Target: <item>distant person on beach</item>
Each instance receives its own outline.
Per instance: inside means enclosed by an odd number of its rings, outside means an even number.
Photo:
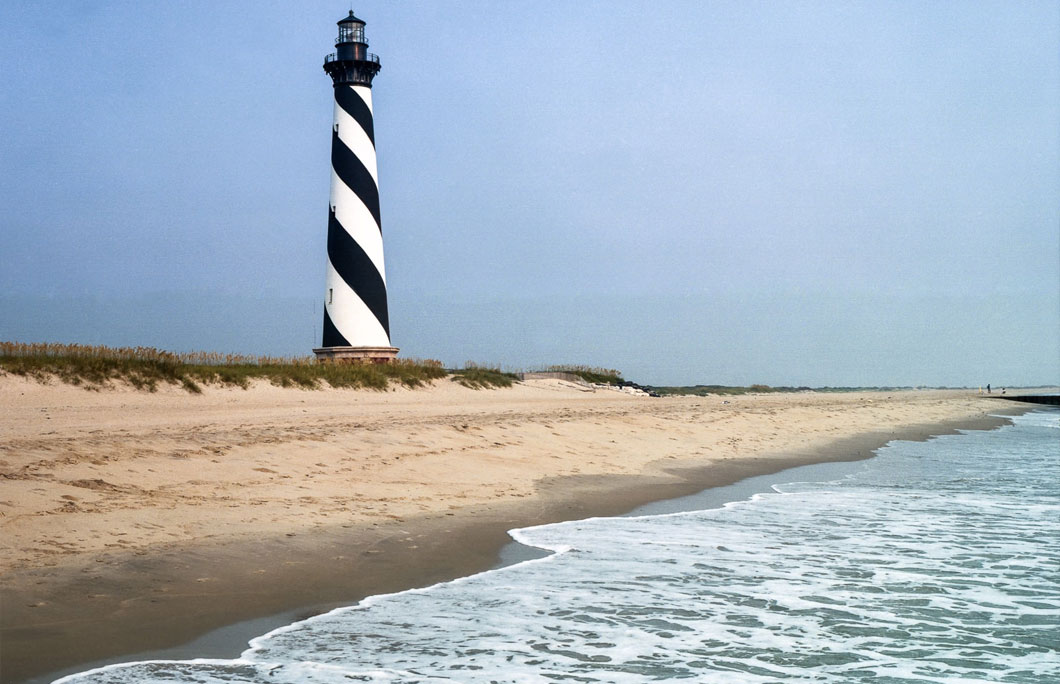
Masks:
[[[991,392],[991,386],[989,383],[987,386],[987,393],[990,394]]]

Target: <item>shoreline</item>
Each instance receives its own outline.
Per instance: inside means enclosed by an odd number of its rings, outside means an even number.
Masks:
[[[751,494],[768,491],[768,484],[742,486],[746,483],[765,480],[772,484],[785,473],[823,466],[839,466],[873,458],[876,450],[892,441],[921,441],[962,430],[990,430],[1011,423],[1003,418],[986,417],[957,426],[949,424],[928,424],[911,426],[897,437],[868,434],[842,439],[826,450],[826,460],[811,459],[760,472],[752,472],[729,483],[727,476],[716,480],[704,473],[700,475],[718,483],[683,494],[645,500],[627,510],[605,514],[597,513],[509,527],[505,531],[506,543],[496,548],[494,564],[475,568],[461,577],[512,565],[549,554],[515,541],[507,532],[512,529],[586,518],[633,515],[648,515],[715,508],[727,502],[742,500]],[[70,667],[27,680],[21,684],[48,684],[56,678],[111,664],[147,660],[180,660],[198,658],[234,659],[249,647],[249,641],[275,629],[336,608],[353,605],[370,596],[426,587],[437,582],[419,582],[390,591],[374,591],[364,586],[366,594],[355,600],[303,606],[276,614],[225,625],[201,635],[186,643],[168,648],[132,653]],[[403,565],[402,552],[398,550],[390,562],[396,565]],[[782,465],[787,459],[778,458],[767,463]],[[720,495],[706,496],[716,491],[734,490]],[[696,478],[690,477],[687,486],[695,486]],[[711,501],[706,507],[701,504],[707,497]],[[636,491],[636,485],[630,482],[628,489]],[[456,547],[463,541],[458,533]],[[1013,415],[1030,409],[1009,412]]]
[[[671,500],[759,475],[770,475],[801,465],[869,458],[873,450],[894,439],[920,439],[961,429],[988,429],[1008,422],[986,414],[1025,412],[1027,407],[983,404],[962,395],[961,415],[950,420],[896,425],[777,451],[764,451],[725,460],[664,457],[651,460],[636,473],[574,473],[536,478],[534,496],[514,497],[394,520],[335,524],[250,539],[197,540],[193,543],[116,552],[54,565],[16,570],[4,579],[4,628],[3,682],[50,681],[51,677],[116,660],[123,661],[164,649],[173,657],[173,647],[192,642],[192,657],[234,657],[244,649],[247,640],[277,626],[373,595],[433,584],[495,567],[499,552],[510,542],[509,529],[594,516],[625,514],[651,501]],[[622,398],[619,417],[667,407]],[[677,401],[677,425],[690,418],[683,408],[701,408],[704,398]],[[880,400],[873,394],[871,399],[846,397],[838,405],[855,407]],[[612,397],[605,397],[608,405],[589,419],[614,412]],[[504,407],[506,398],[501,389],[489,399]],[[777,411],[783,400],[774,400],[764,412]],[[59,607],[50,619],[38,608]],[[694,451],[694,442],[683,442],[684,451]],[[33,606],[42,595],[46,605]],[[825,399],[829,412],[837,407]],[[466,404],[459,414],[466,420]]]

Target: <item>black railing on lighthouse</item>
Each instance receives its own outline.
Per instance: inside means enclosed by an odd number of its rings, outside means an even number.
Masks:
[[[380,59],[376,54],[372,53],[366,53],[366,57],[364,61],[369,61],[379,65]],[[324,63],[327,64],[332,62],[339,61],[335,53],[331,53],[326,55]]]

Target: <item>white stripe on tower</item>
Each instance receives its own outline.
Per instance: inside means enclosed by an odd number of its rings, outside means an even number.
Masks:
[[[387,347],[390,343],[387,331],[383,329],[374,313],[366,306],[362,300],[335,271],[329,259],[327,266],[326,282],[333,291],[334,302],[344,302],[343,306],[327,306],[331,322],[337,330],[357,331],[358,344],[350,346]]]
[[[322,349],[347,347],[390,348],[389,325],[378,192],[378,181],[372,107],[371,82],[379,68],[378,58],[368,52],[363,30],[364,22],[351,14],[340,21],[336,53],[325,60],[324,69],[333,78],[335,99],[332,145],[332,170],[327,249],[328,255]]]
[[[335,101],[334,120],[339,137],[362,162],[372,175],[374,180],[378,181],[376,173],[376,154],[374,143],[362,126]],[[367,108],[369,114],[372,114],[371,95],[371,90],[363,86],[349,86],[354,93],[361,97]]]

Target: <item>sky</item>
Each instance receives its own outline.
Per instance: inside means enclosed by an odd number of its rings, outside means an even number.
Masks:
[[[372,90],[392,340],[405,357],[438,359],[454,368],[472,360],[518,371],[564,362],[615,368],[639,383],[841,386],[1034,385],[1060,383],[1060,5],[1035,1],[813,2],[363,0],[353,6],[382,65]],[[0,339],[303,356],[321,343],[333,87],[321,68],[349,2],[11,2],[0,3],[0,236]]]

